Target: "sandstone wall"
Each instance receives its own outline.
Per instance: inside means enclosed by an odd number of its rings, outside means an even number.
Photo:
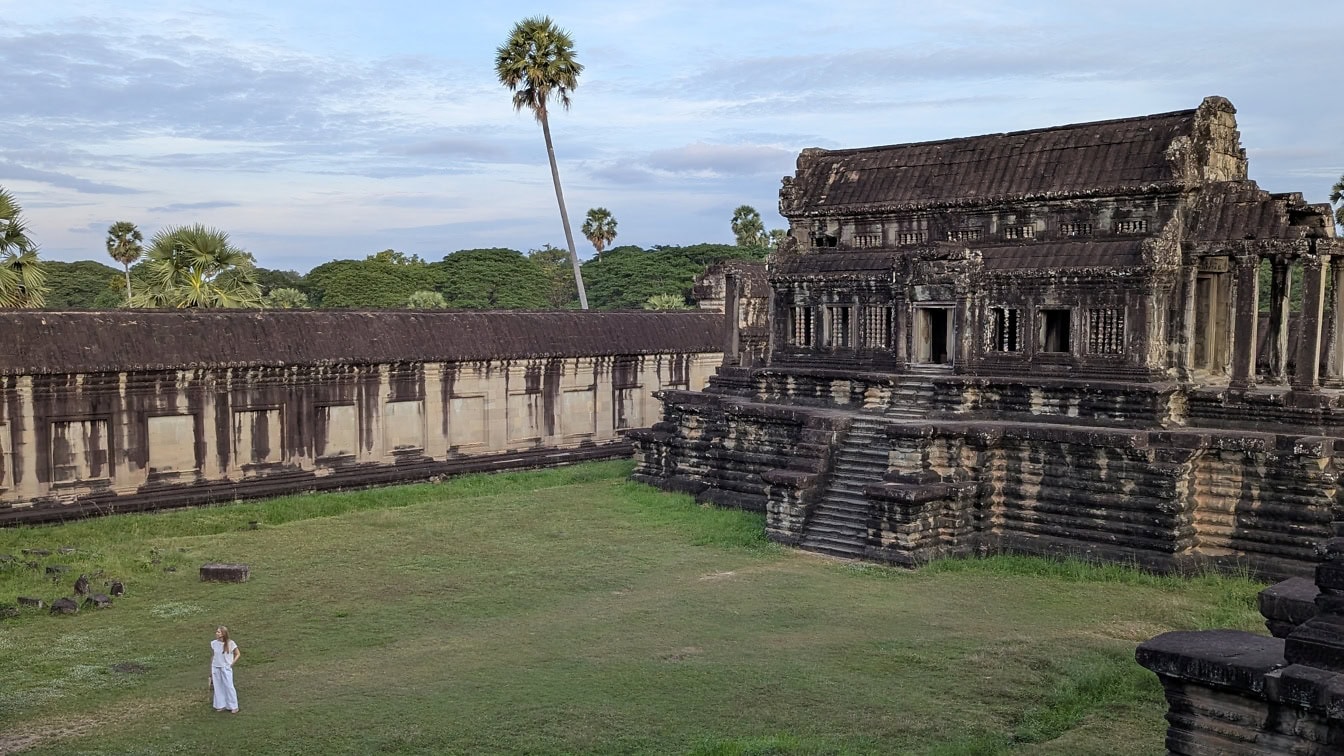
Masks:
[[[628,453],[625,431],[651,424],[661,414],[653,390],[702,388],[721,359],[721,315],[690,313],[289,313],[0,313],[0,522],[49,520],[93,512],[146,508],[419,478],[470,470],[547,464]]]

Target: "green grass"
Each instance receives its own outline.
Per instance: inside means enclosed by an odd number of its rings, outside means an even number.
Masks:
[[[0,623],[0,752],[24,748],[34,753],[667,753],[727,756],[904,752],[920,754],[1161,753],[1165,706],[1155,678],[1132,661],[1135,644],[1166,630],[1211,627],[1262,628],[1253,604],[1258,585],[1242,576],[1164,577],[1113,566],[1012,557],[942,562],[916,572],[828,560],[767,543],[759,516],[697,506],[691,499],[628,483],[629,463],[609,462],[543,471],[457,478],[443,482],[85,521],[57,526],[0,530],[0,554],[72,545],[76,553],[35,560],[72,568],[58,585],[23,564],[0,566],[0,604],[18,595],[60,596],[80,571],[125,579],[129,592],[110,609],[61,618],[31,610]],[[216,624],[229,624],[245,654],[236,671],[242,714],[214,714],[208,702],[206,648]],[[253,578],[238,585],[200,583],[196,568],[208,561],[246,561]]]

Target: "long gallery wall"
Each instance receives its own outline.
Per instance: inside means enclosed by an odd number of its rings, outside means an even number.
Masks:
[[[701,389],[722,359],[722,314],[698,312],[357,312],[353,311],[71,312],[0,311],[0,523],[33,521],[424,478],[467,471],[544,465],[629,454],[625,431],[656,423],[662,412],[652,392],[664,389]]]

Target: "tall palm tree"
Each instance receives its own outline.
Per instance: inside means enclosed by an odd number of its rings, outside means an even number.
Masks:
[[[126,304],[130,305],[132,298],[131,278],[129,272],[129,267],[140,259],[145,252],[142,245],[143,235],[134,223],[124,221],[117,221],[110,226],[107,233],[106,248],[109,255],[124,266],[126,289]]]
[[[765,246],[766,240],[766,233],[761,216],[752,206],[742,205],[734,210],[731,222],[731,228],[738,246],[756,247]]]
[[[588,310],[587,298],[565,205],[548,122],[548,102],[553,98],[567,110],[570,105],[570,92],[577,87],[577,78],[584,67],[575,60],[572,40],[567,32],[557,27],[548,16],[525,18],[514,26],[507,41],[496,50],[495,68],[500,83],[514,92],[513,103],[515,110],[529,109],[541,125],[581,307]]]
[[[163,228],[152,238],[148,252],[147,272],[148,286],[134,297],[133,304],[137,306],[183,308],[256,308],[261,306],[262,300],[252,256],[231,244],[225,232],[199,225]]]
[[[1333,185],[1331,193],[1329,197],[1331,203],[1338,205],[1335,210],[1335,221],[1337,225],[1344,227],[1344,176],[1341,176],[1340,180]]]
[[[21,217],[22,211],[15,197],[0,187],[0,307],[38,308],[44,306],[46,289],[45,272],[37,254],[36,245],[27,237],[27,229]]]
[[[594,245],[599,262],[601,253],[617,236],[617,221],[606,208],[592,208],[588,212],[580,232]]]

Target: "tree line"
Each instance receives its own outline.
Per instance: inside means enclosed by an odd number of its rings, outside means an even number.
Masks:
[[[509,248],[461,249],[433,262],[389,249],[358,260],[337,260],[321,264],[305,274],[250,265],[221,283],[207,282],[204,274],[146,257],[119,269],[96,261],[42,262],[44,300],[36,306],[52,309],[110,309],[128,306],[126,291],[131,290],[130,306],[177,307],[243,306],[267,308],[563,309],[579,307],[567,250],[547,245],[526,253]],[[764,259],[767,248],[717,244],[699,244],[687,246],[617,246],[582,264],[581,271],[587,286],[590,307],[598,309],[665,309],[689,307],[692,283],[709,265],[729,259]],[[166,275],[175,281],[166,297],[160,287]],[[239,298],[236,288],[252,287],[245,299]]]

